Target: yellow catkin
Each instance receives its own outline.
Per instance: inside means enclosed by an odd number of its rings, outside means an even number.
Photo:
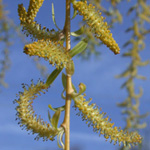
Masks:
[[[23,4],[19,4],[18,7],[18,14],[20,18],[19,18],[21,22],[21,24],[25,22],[26,22],[27,17],[27,13],[25,7],[23,7]]]
[[[37,14],[37,13],[42,5],[44,1],[45,0],[30,0],[30,5],[29,3],[28,11],[27,15],[29,22],[32,22],[36,16]]]
[[[130,133],[126,132],[115,126],[116,127],[113,127],[114,123],[110,123],[111,119],[109,120],[108,121],[108,117],[103,117],[107,114],[99,111],[102,111],[100,110],[96,107],[95,108],[95,104],[88,105],[90,104],[91,98],[89,101],[85,101],[85,99],[83,95],[76,96],[78,97],[73,98],[75,103],[75,107],[76,107],[80,110],[82,117],[83,120],[86,120],[86,123],[89,123],[89,126],[93,126],[93,130],[96,132],[98,132],[103,135],[104,135],[105,138],[108,139],[110,138],[110,142],[114,141],[114,144],[116,144],[117,140],[120,146],[122,142],[123,143],[125,147],[126,146],[136,145],[137,143],[141,143],[142,139],[140,135],[136,132],[132,132]]]
[[[36,39],[40,40],[44,39],[45,40],[50,39],[54,41],[58,40],[58,39],[62,37],[58,36],[61,34],[58,32],[53,31],[53,30],[51,31],[47,28],[43,27],[42,29],[41,26],[41,25],[32,20],[32,22],[28,15],[26,14],[30,15],[26,12],[26,10],[23,6],[23,4],[19,4],[18,7],[18,14],[20,18],[21,25],[23,26],[23,29],[22,29],[26,35],[31,37],[33,39],[31,40],[36,40]]]
[[[49,124],[48,123],[43,121],[40,116],[38,117],[36,116],[38,115],[34,114],[34,111],[32,106],[33,100],[38,96],[36,95],[40,95],[40,93],[46,93],[43,91],[47,89],[47,87],[42,81],[37,81],[39,82],[35,85],[32,81],[32,83],[30,86],[26,85],[23,84],[23,87],[24,91],[19,93],[19,99],[14,102],[19,104],[18,105],[16,108],[17,112],[17,119],[19,119],[20,120],[18,124],[20,124],[20,126],[24,128],[28,131],[29,129],[33,134],[37,134],[36,138],[35,139],[43,138],[43,140],[53,140],[56,135],[57,135],[59,131],[60,130],[53,127]]]
[[[112,34],[111,34],[109,29],[108,28],[107,22],[104,22],[104,18],[105,19],[99,12],[95,10],[94,6],[91,5],[93,4],[89,4],[89,6],[86,1],[82,2],[83,1],[74,1],[73,4],[74,9],[78,10],[80,15],[82,15],[84,19],[90,28],[91,32],[93,32],[94,33],[96,38],[99,39],[116,54],[118,54],[120,53],[120,49],[118,45],[114,39],[113,40]]]
[[[71,63],[71,60],[72,62],[70,55],[69,57],[69,53],[65,51],[65,46],[64,48],[61,44],[60,46],[57,42],[48,41],[44,41],[43,40],[35,42],[34,42],[30,44],[26,45],[25,45],[24,49],[24,53],[25,53],[31,56],[37,56],[42,57],[49,61],[50,64],[55,65],[56,63],[56,68],[60,68],[64,67],[67,68],[67,63]]]

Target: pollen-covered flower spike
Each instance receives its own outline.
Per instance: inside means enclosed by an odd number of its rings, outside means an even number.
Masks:
[[[107,115],[107,117],[105,117],[106,113],[102,112],[101,111],[100,113],[101,109],[97,109],[99,108],[93,104],[88,104],[90,103],[92,99],[89,99],[87,102],[86,99],[83,97],[85,97],[85,93],[84,95],[79,94],[81,95],[74,96],[72,97],[74,101],[75,105],[74,106],[79,109],[80,112],[77,114],[80,115],[81,113],[83,121],[84,120],[86,120],[86,123],[89,123],[88,126],[93,126],[93,131],[104,135],[105,138],[108,139],[110,138],[110,142],[114,141],[114,145],[118,142],[120,146],[122,142],[124,145],[125,146],[131,147],[131,145],[136,145],[137,143],[141,143],[142,139],[140,135],[136,132],[133,132],[129,133],[128,131],[124,131],[117,127],[113,127],[114,125],[114,123],[110,123],[111,119],[109,119]]]
[[[41,25],[35,22],[36,21],[31,21],[30,17],[29,19],[29,14],[23,6],[23,4],[19,4],[18,7],[18,14],[20,18],[21,24],[23,27],[23,29],[22,29],[26,35],[26,36],[30,36],[32,39],[32,40],[36,40],[36,39],[40,40],[42,39],[46,40],[49,39],[54,41],[59,40],[63,38],[63,35],[61,31],[59,32],[58,30],[57,32],[54,30],[49,30],[49,29],[45,27],[41,28]]]
[[[98,12],[100,11],[96,11],[94,6],[91,4],[88,5],[86,1],[82,2],[84,1],[73,1],[73,6],[75,10],[78,10],[79,14],[83,16],[84,19],[90,28],[90,29],[95,35],[95,37],[99,39],[116,54],[118,54],[120,53],[120,49],[118,45],[114,39],[113,40],[112,34],[108,28],[107,22],[104,22],[104,17],[100,15],[102,14]]]
[[[54,140],[54,137],[62,132],[63,132],[63,128],[56,128],[52,126],[48,123],[43,121],[40,116],[38,118],[37,116],[34,112],[32,104],[34,99],[39,95],[41,95],[41,93],[45,93],[44,90],[46,90],[48,87],[41,81],[37,81],[39,82],[35,85],[32,80],[32,84],[30,86],[26,85],[23,84],[23,87],[24,91],[19,93],[19,99],[14,102],[19,104],[18,105],[16,108],[17,112],[17,119],[19,119],[20,120],[18,124],[22,127],[28,131],[29,129],[32,133],[33,134],[38,134],[35,139],[43,138],[44,141],[49,139],[50,140]]]
[[[49,61],[50,64],[55,65],[56,63],[56,68],[60,68],[64,67],[67,68],[67,63],[71,63],[72,61],[70,56],[68,52],[66,52],[64,47],[62,45],[58,44],[58,42],[47,41],[39,40],[41,41],[34,42],[30,44],[26,45],[25,45],[24,49],[24,53],[25,53],[31,56],[37,56],[42,57]]]
[[[42,5],[44,1],[45,0],[30,0],[30,4],[29,4],[27,16],[29,21],[31,22],[34,21],[35,16],[36,18],[37,13]]]

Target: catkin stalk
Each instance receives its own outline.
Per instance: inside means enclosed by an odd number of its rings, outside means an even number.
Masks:
[[[64,127],[65,131],[65,150],[70,150],[70,110],[71,100],[70,95],[73,91],[72,86],[71,77],[72,76],[68,75],[65,77],[67,78],[66,81],[67,81],[66,88],[66,98],[65,111],[65,115],[63,123],[62,122],[62,127]],[[66,15],[65,26],[66,42],[66,51],[69,51],[71,46],[70,45],[70,0],[66,0]]]

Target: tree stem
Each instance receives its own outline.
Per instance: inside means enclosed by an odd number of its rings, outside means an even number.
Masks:
[[[64,120],[61,126],[64,127],[65,131],[65,150],[70,150],[70,109],[71,101],[70,94],[71,94],[73,90],[72,87],[71,77],[72,76],[68,75],[65,77],[67,78],[66,81],[67,79],[66,90],[66,97],[65,112]],[[66,14],[65,27],[66,43],[66,51],[69,51],[71,46],[70,43],[70,0],[66,0]]]

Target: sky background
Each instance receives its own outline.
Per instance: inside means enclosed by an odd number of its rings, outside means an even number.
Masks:
[[[39,78],[43,80],[43,78],[35,66],[35,64],[32,59],[23,53],[23,49],[24,45],[18,37],[14,44],[10,49],[11,64],[11,68],[7,71],[5,81],[9,84],[9,88],[1,88],[0,99],[0,150],[58,150],[57,145],[57,141],[51,142],[52,141],[44,142],[41,140],[38,142],[34,140],[35,135],[28,135],[28,131],[21,129],[15,120],[16,109],[15,109],[16,105],[13,104],[13,100],[16,99],[16,94],[20,91],[22,91],[22,83],[30,84],[32,78],[35,84]],[[125,70],[130,63],[130,59],[124,58],[119,55],[114,55],[105,45],[97,49],[102,53],[97,60],[93,55],[88,61],[78,58],[74,58],[75,68],[75,73],[72,78],[74,84],[77,88],[80,81],[87,85],[86,98],[93,98],[92,102],[97,104],[112,119],[116,126],[124,127],[125,122],[121,113],[121,108],[117,107],[116,103],[124,101],[127,96],[126,90],[119,88],[126,79],[116,79],[115,76],[119,74],[124,70]],[[71,147],[80,147],[80,150],[92,150],[90,149],[99,150],[101,149],[106,150],[115,150],[119,147],[105,141],[102,135],[100,136],[92,131],[92,127],[88,127],[82,119],[75,114],[79,111],[75,111],[72,107],[71,112]],[[50,104],[54,107],[64,105],[64,100],[61,99],[60,93],[62,92],[63,88],[61,84],[61,75],[59,75],[58,79],[54,82],[48,92],[35,100],[33,104],[36,114],[40,114],[45,121],[48,121],[47,112],[48,108],[48,104]],[[51,15],[51,2],[54,2],[55,9],[56,21],[59,27],[63,28],[65,16],[65,0],[45,0],[45,1],[37,16],[36,20],[43,26],[50,28],[54,28]],[[150,66],[139,68],[139,73],[147,77],[147,81],[136,81],[136,87],[142,86],[144,89],[144,94],[141,99],[140,110],[141,114],[145,113],[149,111],[150,101],[149,99],[150,95],[149,91],[150,87]],[[118,43],[120,47],[127,41],[131,34],[125,34],[124,32],[126,28],[132,24],[130,17],[126,17],[121,25],[116,25],[116,28],[112,30],[113,36]],[[19,0],[4,0],[7,9],[10,11],[9,16],[19,26],[19,19],[17,11],[17,4],[23,3],[27,10],[29,1]],[[147,45],[145,51],[141,52],[142,60],[146,60],[150,59],[150,53],[149,49],[150,45],[147,39]],[[125,14],[128,6],[133,4],[135,1],[129,4],[123,1],[119,8],[123,14]],[[81,18],[80,17],[72,22],[71,27],[72,31],[78,30],[78,23]],[[48,72],[51,73],[55,68],[48,65],[49,62],[41,61],[48,66]],[[124,53],[127,49],[121,49],[121,53]],[[107,9],[110,5],[104,3]],[[60,123],[63,119],[63,112],[60,121]],[[150,120],[149,116],[146,121]],[[72,47],[76,44],[72,43]]]

